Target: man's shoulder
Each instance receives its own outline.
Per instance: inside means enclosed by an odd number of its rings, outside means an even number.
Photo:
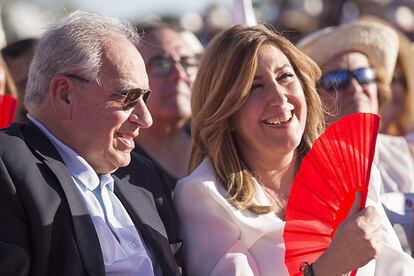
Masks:
[[[22,154],[26,154],[28,148],[23,135],[22,130],[25,126],[21,124],[14,124],[7,128],[0,129],[0,156],[4,157],[9,155],[14,156],[20,155]]]
[[[23,124],[13,124],[7,128],[0,129],[0,140],[1,142],[0,147],[4,147],[5,143],[8,144],[13,143],[17,143],[23,139],[22,130],[24,126]]]

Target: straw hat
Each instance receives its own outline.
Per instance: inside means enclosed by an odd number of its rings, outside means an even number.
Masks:
[[[318,65],[322,67],[330,60],[334,57],[340,54],[353,51],[360,52],[366,55],[371,65],[376,69],[378,77],[383,78],[382,82],[390,85],[397,57],[399,44],[396,32],[391,28],[387,26],[373,22],[366,22],[354,21],[347,24],[343,24],[336,27],[328,27],[313,33],[298,42],[297,47],[313,59]]]

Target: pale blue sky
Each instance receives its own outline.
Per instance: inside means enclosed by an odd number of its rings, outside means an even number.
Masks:
[[[10,27],[10,31],[16,38],[35,37],[39,36],[49,24],[53,22],[58,18],[67,14],[74,9],[80,9],[101,14],[120,18],[134,22],[140,22],[152,18],[156,15],[165,15],[178,16],[188,12],[197,12],[204,14],[208,6],[215,3],[219,3],[230,10],[232,10],[235,0],[0,0],[0,3],[8,3],[4,6],[8,14],[7,20]]]
[[[41,5],[46,5],[55,10],[63,9],[65,3],[70,4],[85,10],[92,11],[102,14],[114,16],[126,19],[133,19],[156,14],[179,14],[188,11],[194,11],[203,12],[208,5],[214,3],[219,3],[231,8],[233,4],[233,0],[27,0],[27,2],[35,2],[43,4]]]

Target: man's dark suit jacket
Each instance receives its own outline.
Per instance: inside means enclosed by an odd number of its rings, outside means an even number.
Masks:
[[[0,275],[34,275],[38,276],[55,275],[79,276],[84,275],[105,275],[103,259],[98,238],[92,221],[69,173],[55,148],[46,136],[33,124],[23,125],[15,124],[8,128],[0,130]],[[158,211],[162,215],[172,215],[171,199],[161,184],[156,171],[150,162],[135,155],[133,163],[139,164],[139,169],[142,173],[139,183],[132,184],[115,176],[115,193],[123,204],[144,240],[146,245],[150,247],[164,275],[180,275],[173,253],[179,246],[176,235],[176,219],[164,217],[161,221]]]

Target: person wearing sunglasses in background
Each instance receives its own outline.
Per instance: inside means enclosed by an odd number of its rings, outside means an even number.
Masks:
[[[381,113],[382,126],[380,130],[385,136],[392,135],[393,147],[384,148],[378,152],[384,155],[398,155],[399,159],[394,166],[388,166],[387,174],[389,174],[384,181],[384,192],[382,199],[395,230],[400,238],[404,250],[414,256],[414,162],[410,162],[414,152],[414,51],[411,40],[400,30],[383,19],[370,15],[365,15],[358,19],[363,21],[376,22],[391,27],[397,32],[399,41],[398,56],[391,83],[392,96],[390,101],[383,106]],[[406,141],[410,148],[411,154],[407,150]]]
[[[135,45],[140,38],[134,27],[115,19],[81,11],[77,11],[65,17],[50,27],[41,37],[30,67],[25,99],[29,122],[25,124],[14,124],[0,133],[0,274],[4,276],[29,275],[37,276],[54,275],[146,275],[180,275],[161,215],[167,202],[156,170],[148,160],[134,160],[142,170],[142,182],[132,184],[113,175],[114,171],[130,163],[135,138],[141,129],[149,127],[153,122],[145,102],[149,92],[149,84],[144,62]]]
[[[316,61],[322,69],[323,74],[318,83],[318,91],[324,103],[330,112],[326,122],[331,123],[348,114],[359,112],[382,113],[387,106],[391,99],[391,83],[399,47],[397,34],[391,27],[375,22],[370,22],[365,21],[356,21],[336,27],[329,27],[318,31],[306,37],[298,43],[298,47]],[[413,217],[412,206],[406,206],[406,196],[414,191],[413,173],[414,169],[414,163],[406,141],[403,137],[386,135],[380,133],[377,139],[377,146],[374,162],[380,170],[382,183],[381,188],[381,200],[405,251],[410,254],[411,232]],[[395,213],[390,210],[399,210]],[[402,224],[405,229],[400,229]]]
[[[159,169],[161,174],[168,184],[169,188],[174,189],[177,179],[186,175],[191,145],[191,138],[188,123],[191,117],[191,108],[190,104],[191,94],[191,87],[198,69],[198,59],[195,53],[182,38],[179,32],[166,25],[151,25],[143,28],[143,41],[137,47],[142,55],[145,62],[152,92],[151,97],[148,102],[148,108],[152,115],[154,123],[150,128],[142,131],[137,139],[134,151],[152,160]],[[133,172],[127,167],[116,172],[122,177],[128,176],[133,182],[135,175],[139,181],[139,172]]]

